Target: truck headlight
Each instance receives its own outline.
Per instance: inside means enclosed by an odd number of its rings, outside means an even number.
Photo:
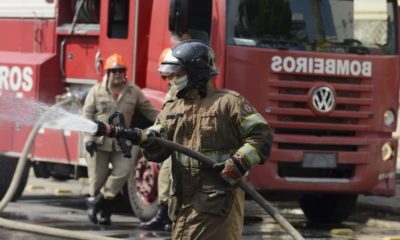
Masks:
[[[395,119],[395,115],[393,111],[391,110],[386,110],[384,113],[384,122],[386,126],[390,126],[394,123]]]
[[[386,161],[393,157],[394,155],[393,149],[391,143],[389,142],[385,142],[382,146],[381,150],[381,154],[382,160]]]

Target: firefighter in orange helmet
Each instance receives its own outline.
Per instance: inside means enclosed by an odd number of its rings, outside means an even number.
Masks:
[[[237,182],[245,176],[249,169],[258,164],[264,163],[268,158],[272,142],[272,134],[267,122],[245,98],[236,92],[224,89],[220,90],[213,89],[213,78],[218,74],[213,51],[206,43],[198,40],[188,40],[177,44],[165,58],[158,71],[162,76],[170,79],[171,87],[176,90],[176,98],[166,102],[157,118],[155,125],[147,129],[149,140],[141,144],[145,157],[150,161],[158,162],[171,156],[172,160],[171,164],[172,182],[169,201],[169,215],[173,223],[172,230],[172,239],[225,239],[234,240],[242,238],[244,206],[244,192],[236,186]],[[207,156],[218,163],[212,168],[205,166],[200,162],[186,155],[171,151],[150,138],[154,135],[165,138],[190,148]]]
[[[111,223],[110,217],[112,212],[112,201],[115,197],[122,189],[133,167],[132,160],[124,157],[121,149],[116,140],[111,138],[105,137],[95,138],[89,134],[85,134],[84,139],[85,146],[87,153],[87,164],[89,180],[89,192],[90,196],[87,200],[88,212],[88,216],[91,222],[107,225]],[[151,121],[155,121],[158,111],[146,98],[138,86],[133,83],[128,83],[126,75],[127,65],[123,58],[118,54],[113,54],[106,60],[104,68],[105,72],[102,82],[93,86],[88,93],[83,108],[83,116],[89,119],[107,122],[110,115],[117,111],[123,113],[125,117],[125,125],[130,126],[133,114],[135,110],[139,111],[147,118]],[[99,212],[100,220],[96,219]],[[111,163],[112,168],[108,169]]]

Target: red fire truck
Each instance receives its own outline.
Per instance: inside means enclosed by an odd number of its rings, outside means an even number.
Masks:
[[[248,180],[260,193],[295,193],[303,211],[310,221],[340,222],[349,216],[359,194],[392,196],[395,192],[397,141],[391,136],[396,127],[399,84],[398,16],[397,1],[391,0],[146,0],[28,0],[10,1],[0,0],[0,28],[3,32],[0,41],[0,92],[53,104],[57,95],[63,94],[67,87],[71,93],[84,93],[95,83],[101,81],[103,60],[113,53],[122,54],[129,64],[128,73],[129,79],[141,87],[151,101],[160,109],[167,87],[167,82],[160,78],[156,72],[161,51],[177,43],[178,35],[188,31],[196,39],[202,32],[215,51],[220,74],[215,81],[215,87],[233,89],[244,95],[268,121],[274,132],[272,155],[266,164],[257,167],[250,172]],[[80,178],[86,175],[84,153],[79,133],[47,129],[42,129],[36,138],[30,156],[30,162],[37,177]],[[127,184],[127,192],[135,214],[142,219],[149,219],[154,213],[157,197],[156,181],[158,170],[157,165],[144,161],[137,153],[134,158],[136,166]],[[4,193],[13,174],[14,167],[31,127],[0,119],[0,163],[0,192]],[[132,126],[144,127],[146,123],[137,112]],[[20,195],[26,182],[26,175],[15,198]]]

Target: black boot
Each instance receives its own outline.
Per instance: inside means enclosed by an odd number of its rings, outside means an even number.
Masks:
[[[171,227],[171,222],[168,216],[168,205],[163,203],[158,206],[158,208],[156,214],[152,219],[147,222],[145,222],[140,224],[140,228],[147,230],[153,230],[170,231]]]
[[[104,200],[103,196],[100,193],[99,195],[92,197],[87,198],[86,201],[87,207],[87,211],[88,217],[91,222],[95,224],[98,223],[97,217],[97,213],[99,212],[101,205]]]
[[[163,230],[169,232],[173,231],[172,230],[172,225],[171,220],[167,225],[166,223]]]
[[[111,199],[105,199],[101,207],[102,208],[100,222],[99,220],[99,224],[106,225],[110,225],[111,223],[111,218],[113,207],[113,200]]]

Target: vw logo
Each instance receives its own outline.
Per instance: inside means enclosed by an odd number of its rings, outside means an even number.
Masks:
[[[311,100],[312,104],[312,105],[315,110],[320,113],[327,113],[333,110],[333,109],[335,105],[335,95],[334,91],[330,88],[326,86],[322,86],[317,88],[312,92]]]

